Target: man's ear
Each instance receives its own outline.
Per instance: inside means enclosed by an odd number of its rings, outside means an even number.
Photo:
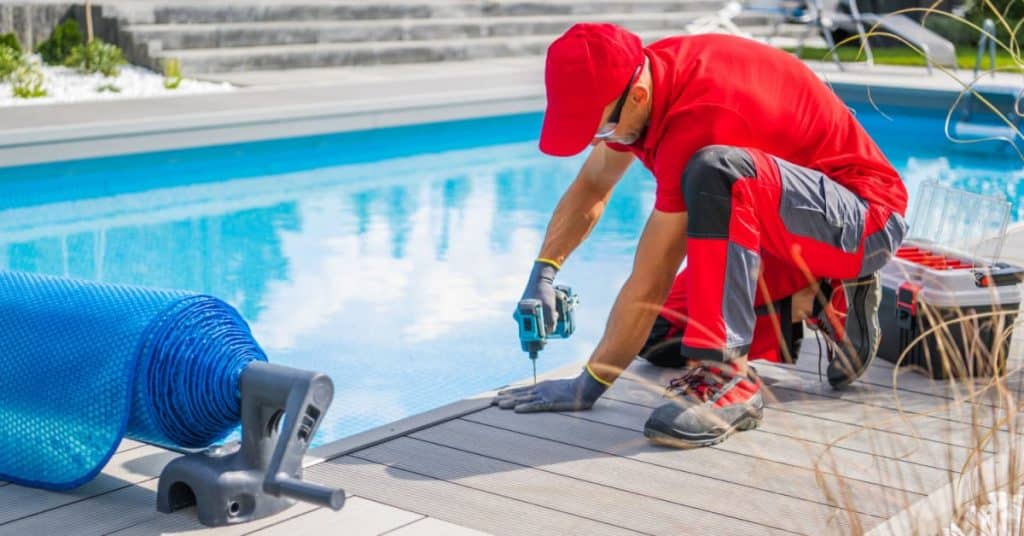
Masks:
[[[650,97],[650,88],[642,84],[636,84],[630,89],[629,100],[636,105],[642,105],[646,103]]]

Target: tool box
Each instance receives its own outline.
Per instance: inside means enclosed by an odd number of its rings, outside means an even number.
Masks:
[[[988,376],[1004,371],[1014,324],[1020,309],[1024,268],[999,261],[1009,218],[1010,204],[1001,197],[977,195],[926,182],[921,188],[911,211],[908,238],[881,272],[883,291],[880,313],[881,335],[878,357],[897,364],[914,367],[933,378]]]

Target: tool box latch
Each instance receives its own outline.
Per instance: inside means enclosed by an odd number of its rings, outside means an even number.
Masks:
[[[898,287],[896,304],[897,310],[897,321],[901,329],[912,329],[912,322],[918,311],[918,297],[922,289],[921,285],[909,282],[904,282]]]

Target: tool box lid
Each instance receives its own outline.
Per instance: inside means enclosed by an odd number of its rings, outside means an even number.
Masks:
[[[1011,204],[1003,195],[982,195],[951,188],[931,179],[922,183],[911,202],[907,240],[931,249],[969,258],[973,261],[994,265],[1000,260],[1010,216]]]
[[[1021,304],[1022,284],[1010,284],[979,287],[975,282],[975,273],[970,269],[950,270],[934,270],[899,257],[894,257],[881,269],[881,280],[884,287],[896,290],[906,284],[913,285],[917,290],[918,300],[931,306],[954,308],[970,307],[1015,306]]]

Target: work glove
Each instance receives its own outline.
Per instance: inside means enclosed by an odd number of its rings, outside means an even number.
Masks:
[[[596,401],[607,389],[610,384],[598,380],[585,368],[577,378],[569,379],[549,380],[530,386],[501,390],[492,401],[492,405],[496,405],[503,409],[513,409],[518,413],[526,413],[548,411],[577,411],[590,409]]]
[[[553,262],[545,260],[537,260],[534,264],[526,287],[520,300],[531,299],[538,299],[542,304],[542,311],[546,333],[553,332],[558,316],[556,308],[556,293],[553,285],[558,269]]]

